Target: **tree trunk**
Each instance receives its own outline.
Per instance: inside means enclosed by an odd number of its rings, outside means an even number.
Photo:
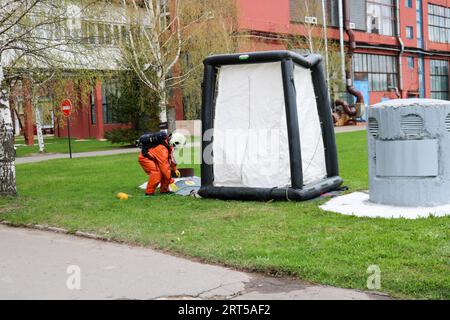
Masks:
[[[45,151],[45,147],[44,140],[42,132],[42,124],[41,113],[41,109],[36,101],[34,105],[35,105],[35,117],[37,134],[39,150],[40,153],[44,153]]]
[[[32,89],[32,85],[30,80],[24,77],[23,82],[23,97],[24,119],[24,128],[23,132],[25,140],[25,144],[29,146],[34,146],[34,134],[33,121],[33,117],[32,113],[33,113]]]
[[[176,111],[174,107],[167,107],[167,113],[168,131],[169,133],[173,133],[176,129]]]
[[[4,81],[3,70],[0,58],[0,196],[11,195],[17,195],[15,175],[15,163],[14,165],[15,158],[14,139],[13,126],[9,104],[9,91]]]
[[[167,122],[167,115],[166,100],[162,98],[161,98],[159,102],[159,110],[160,114],[159,116],[159,120],[161,124],[166,124]]]
[[[314,41],[312,33],[313,31],[311,26],[309,26],[308,29],[308,37],[309,49],[311,54],[314,53]]]
[[[9,105],[11,117],[11,119],[13,126],[13,131],[14,137],[16,134],[16,117],[14,109],[15,109],[15,105],[13,99],[11,99],[12,94],[11,96],[10,94],[9,101]]]
[[[166,84],[163,74],[158,72],[158,75],[160,75],[160,79],[158,85],[159,97],[160,95],[159,104],[159,110],[160,114],[159,116],[160,126],[165,127],[163,128],[168,128],[167,105],[166,106],[167,101]]]
[[[165,79],[161,79],[159,82],[159,87],[160,99],[159,103],[160,119],[160,125],[166,127],[169,134],[176,130],[175,113],[175,108],[169,107],[167,105],[168,96],[167,93],[167,88]]]

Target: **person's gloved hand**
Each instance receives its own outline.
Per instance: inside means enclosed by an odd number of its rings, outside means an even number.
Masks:
[[[179,178],[180,178],[181,174],[179,170],[176,170],[175,173],[176,177]]]

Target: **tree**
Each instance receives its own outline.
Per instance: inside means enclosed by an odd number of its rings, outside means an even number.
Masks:
[[[36,130],[37,133],[38,147],[40,153],[45,153],[45,144],[42,132],[43,120],[43,112],[41,104],[39,102],[40,97],[47,94],[48,96],[48,89],[51,84],[57,77],[59,70],[54,66],[46,66],[46,68],[34,68],[31,64],[24,62],[20,69],[15,71],[16,78],[10,80],[10,88],[19,87],[22,92],[24,86],[27,90],[27,94],[31,95],[28,97],[31,101],[32,110],[35,118]],[[17,67],[17,60],[16,65]]]
[[[128,31],[128,45],[123,47],[123,57],[124,65],[130,67],[142,82],[159,96],[160,122],[164,124],[168,123],[169,131],[174,130],[173,121],[168,121],[168,91],[172,88],[179,86],[195,73],[201,66],[197,57],[183,66],[190,68],[180,70],[180,58],[183,53],[194,53],[198,45],[203,48],[202,53],[206,55],[213,51],[205,45],[214,37],[217,42],[221,41],[227,46],[229,33],[225,32],[227,22],[222,17],[225,8],[230,8],[231,0],[204,1],[200,0],[144,0],[140,1],[134,0],[129,1],[123,0],[123,6],[126,10],[131,25]],[[222,27],[222,34],[227,36],[225,42],[223,37],[206,33],[213,20]],[[204,37],[200,37],[201,32]]]
[[[42,110],[38,102],[39,96],[43,89],[44,91],[47,82],[51,81],[54,75],[50,73],[45,78],[41,79],[34,77],[28,77],[31,81],[31,97],[32,105],[35,117],[36,128],[38,140],[38,146],[40,154],[45,152],[45,145],[42,130]]]
[[[129,22],[127,43],[123,47],[123,51],[122,58],[125,66],[130,66],[140,80],[148,87],[158,95],[160,113],[159,117],[162,124],[167,124],[167,112],[166,107],[168,99],[167,97],[168,83],[169,78],[172,71],[178,61],[181,49],[181,37],[179,20],[176,16],[169,19],[168,10],[168,2],[163,0],[145,0],[141,1],[133,0],[123,0],[123,6]]]
[[[187,119],[199,119],[201,110],[201,95],[202,91],[201,84],[203,77],[202,61],[209,55],[215,54],[234,53],[238,48],[238,43],[234,33],[237,28],[237,9],[234,1],[224,0],[209,1],[187,0],[183,0],[180,12],[183,21],[191,21],[197,12],[209,12],[210,19],[201,23],[197,24],[192,32],[188,30],[183,37],[184,43],[181,54],[180,63],[181,69],[190,75],[181,83],[183,94],[184,114]]]
[[[299,33],[292,36],[287,39],[289,48],[305,53],[317,53],[323,55],[325,62],[325,69],[329,92],[331,96],[336,98],[343,89],[344,81],[340,76],[341,71],[340,66],[341,57],[338,43],[328,40],[326,24],[330,22],[330,17],[326,15],[328,1],[314,0],[295,1],[294,14],[293,19],[300,24]]]
[[[16,195],[15,168],[14,163],[15,157],[13,129],[9,104],[10,86],[12,81],[18,78],[23,70],[20,66],[23,62],[31,63],[35,69],[45,68],[49,62],[68,62],[68,54],[72,54],[72,60],[75,60],[73,46],[78,41],[77,36],[73,34],[73,30],[67,29],[68,21],[73,16],[73,7],[69,1],[62,0],[58,1],[42,0],[0,0],[0,87],[1,91],[0,102],[0,161],[1,165],[0,174],[0,195]]]
[[[143,84],[141,80],[131,71],[126,71],[114,76],[112,82],[116,88],[115,93],[110,98],[114,101],[112,111],[113,116],[118,122],[130,124],[131,128],[119,128],[105,134],[105,137],[113,143],[126,143],[133,144],[144,132],[157,131],[159,126],[158,107],[159,98],[156,93]]]

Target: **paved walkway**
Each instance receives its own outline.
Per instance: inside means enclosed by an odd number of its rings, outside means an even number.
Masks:
[[[137,148],[122,148],[124,149],[119,149],[99,151],[88,152],[72,153],[73,158],[103,156],[113,155],[120,154],[135,153],[139,152]],[[54,154],[49,154],[32,156],[22,157],[16,158],[15,163],[18,164],[38,162],[47,160],[69,158],[69,154],[56,153]]]
[[[364,125],[359,125],[357,126],[347,126],[335,127],[335,131],[336,133],[347,132],[361,131],[365,131],[366,130],[366,126]]]
[[[0,299],[182,299],[213,299],[217,298],[232,299],[386,299],[386,297],[353,290],[311,285],[288,279],[277,279],[236,271],[223,267],[204,264],[173,256],[142,247],[134,247],[44,231],[16,228],[0,225]],[[79,273],[80,290],[77,289],[77,277]]]

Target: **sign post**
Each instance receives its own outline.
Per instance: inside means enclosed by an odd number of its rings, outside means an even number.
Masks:
[[[70,159],[72,159],[71,139],[70,128],[70,116],[73,109],[73,107],[72,102],[68,99],[66,99],[62,101],[61,106],[61,110],[63,114],[67,119],[68,137],[69,149]]]

